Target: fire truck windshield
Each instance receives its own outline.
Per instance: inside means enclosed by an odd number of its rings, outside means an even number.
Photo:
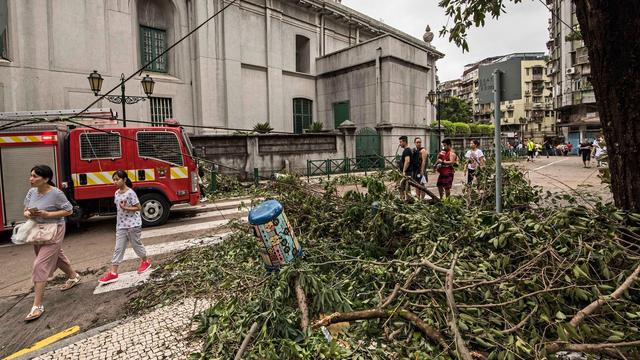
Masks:
[[[193,160],[193,147],[191,142],[189,138],[183,128],[181,128],[181,133],[186,147],[186,151],[190,158],[191,157]]]

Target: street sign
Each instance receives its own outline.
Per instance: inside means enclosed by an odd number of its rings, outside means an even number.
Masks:
[[[479,65],[479,74],[478,83],[479,89],[478,96],[478,100],[480,104],[492,103],[494,100],[494,89],[493,72],[497,69],[502,72],[501,79],[501,92],[500,97],[501,101],[517,100],[522,98],[521,69],[521,59],[517,58],[513,58],[502,62],[484,65]]]

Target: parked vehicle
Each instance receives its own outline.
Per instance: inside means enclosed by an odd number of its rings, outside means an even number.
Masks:
[[[0,181],[2,210],[0,214],[1,230],[9,229],[24,221],[22,201],[29,187],[28,174],[31,167],[37,164],[48,164],[54,171],[54,181],[65,193],[74,206],[74,213],[69,220],[78,221],[94,215],[105,215],[115,213],[113,198],[115,189],[112,183],[112,175],[115,170],[122,169],[127,171],[140,200],[143,226],[157,226],[167,222],[171,205],[182,203],[197,204],[200,197],[197,163],[193,158],[191,143],[183,129],[174,121],[172,126],[131,128],[113,127],[99,129],[95,128],[69,126],[60,124],[28,125],[11,128],[0,132]],[[10,119],[26,115],[23,113],[0,113],[0,119]],[[30,112],[31,116],[38,117],[38,113]]]

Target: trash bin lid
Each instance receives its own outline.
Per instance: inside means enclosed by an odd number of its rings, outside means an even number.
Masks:
[[[281,214],[283,210],[283,206],[279,202],[275,200],[268,200],[255,207],[249,212],[248,219],[250,224],[255,225],[259,225],[264,224],[274,219]]]

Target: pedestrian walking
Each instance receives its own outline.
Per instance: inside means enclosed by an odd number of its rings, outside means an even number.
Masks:
[[[45,310],[43,303],[44,292],[48,280],[54,273],[58,267],[69,277],[59,289],[63,291],[70,289],[79,283],[80,277],[77,272],[73,269],[69,260],[62,250],[62,244],[65,233],[65,217],[73,214],[73,208],[63,192],[55,186],[53,171],[48,165],[36,165],[31,170],[29,179],[31,187],[24,200],[24,216],[38,224],[42,224],[53,230],[50,234],[49,239],[40,239],[38,243],[34,243],[34,251],[36,256],[33,266],[32,278],[34,285],[34,296],[33,305],[29,313],[25,318],[25,321],[31,321],[40,318]]]
[[[100,284],[107,284],[119,280],[118,268],[123,259],[127,243],[130,242],[133,249],[136,254],[141,260],[137,272],[142,273],[148,270],[151,264],[144,246],[141,241],[141,232],[142,220],[140,214],[141,206],[137,196],[132,188],[132,184],[126,171],[118,170],[112,176],[113,182],[117,189],[115,193],[114,200],[117,209],[116,230],[116,242],[114,252],[112,258],[110,271],[98,280]]]
[[[450,197],[450,191],[453,183],[454,175],[454,170],[453,166],[458,163],[458,158],[452,147],[451,139],[444,139],[442,142],[442,146],[443,150],[439,153],[435,165],[435,169],[439,174],[437,182],[438,191],[441,198],[443,198],[446,193],[446,197]]]
[[[422,141],[420,137],[415,137],[414,142],[415,148],[413,149],[411,161],[412,171],[412,179],[422,186],[426,187],[428,179],[427,177],[426,168],[428,160],[427,155],[427,151],[422,145]],[[426,193],[420,189],[416,188],[416,194],[419,199],[423,199],[425,197]]]
[[[527,150],[527,157],[528,155],[527,161],[535,162],[534,161],[534,151],[535,145],[532,139],[529,139],[528,142],[525,138]]]
[[[547,159],[548,158],[549,158],[552,148],[551,142],[549,139],[545,139],[542,145]]]
[[[474,139],[471,143],[471,149],[465,153],[466,162],[467,184],[471,185],[473,181],[477,176],[478,172],[485,164],[485,158],[483,152],[479,147],[480,143],[478,139]]]
[[[586,139],[581,142],[579,147],[579,151],[582,157],[583,165],[583,167],[588,168],[589,168],[591,156],[592,146],[591,142],[587,139]]]
[[[601,158],[605,153],[606,147],[603,136],[598,136],[598,137],[593,143],[594,152],[594,156],[597,162],[597,167],[600,167],[602,164]]]

